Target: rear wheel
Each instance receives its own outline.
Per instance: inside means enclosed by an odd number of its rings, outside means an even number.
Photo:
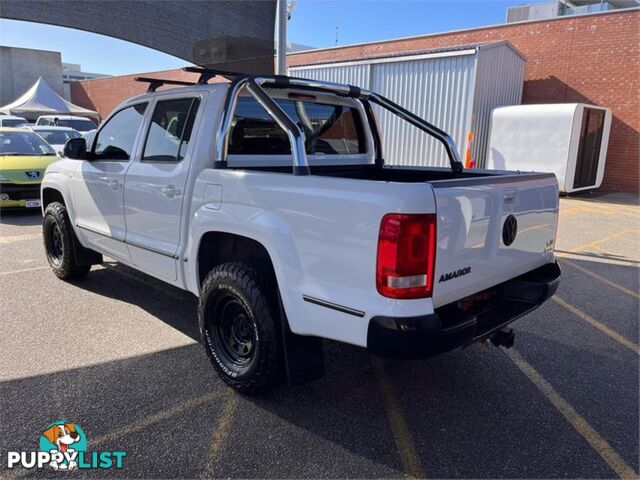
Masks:
[[[220,377],[229,385],[241,393],[254,394],[268,389],[277,384],[282,377],[281,346],[279,330],[279,318],[275,285],[270,285],[262,272],[245,264],[233,262],[217,266],[208,274],[204,280],[199,302],[199,318],[203,342],[210,360]]]
[[[43,223],[43,237],[45,250],[48,262],[57,277],[65,280],[80,277],[86,275],[92,266],[78,264],[76,260],[75,251],[77,240],[74,232],[71,226],[65,206],[58,202],[53,202],[46,206]]]

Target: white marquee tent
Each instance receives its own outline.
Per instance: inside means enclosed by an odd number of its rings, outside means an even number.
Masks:
[[[23,95],[13,102],[0,108],[0,113],[11,115],[16,115],[24,117],[30,120],[34,120],[41,115],[54,115],[52,114],[85,116],[98,117],[98,112],[83,108],[65,100],[59,95],[40,77]]]

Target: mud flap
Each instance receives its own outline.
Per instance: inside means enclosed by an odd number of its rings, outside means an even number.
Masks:
[[[73,253],[75,261],[78,265],[85,265],[89,266],[94,265],[98,265],[103,263],[103,256],[99,253],[92,250],[86,248],[81,245],[76,236],[74,231],[73,244],[74,244]]]
[[[324,376],[324,366],[323,339],[319,337],[297,335],[290,330],[282,302],[278,295],[280,312],[282,340],[285,366],[287,378],[289,385],[299,385],[316,379]]]

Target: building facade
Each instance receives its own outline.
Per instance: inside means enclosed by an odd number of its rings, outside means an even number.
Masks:
[[[636,0],[554,0],[545,2],[536,3],[514,6],[508,8],[506,21],[509,23],[531,20],[542,20],[562,16],[585,14],[603,12],[621,9],[632,8],[640,6]]]
[[[584,15],[563,16],[545,20],[531,21],[346,46],[291,53],[287,56],[289,68],[354,61],[399,54],[415,54],[437,48],[507,40],[526,57],[522,103],[588,103],[612,108],[613,118],[602,191],[640,192],[640,60],[640,9],[627,9]],[[119,103],[127,97],[144,92],[146,86],[133,81],[135,75],[77,82],[72,84],[71,93],[73,103],[99,111],[103,118]],[[194,76],[181,71],[156,72],[159,77],[193,80]]]
[[[56,93],[63,96],[64,90],[62,76],[62,64],[60,52],[11,47],[5,46],[0,46],[0,107],[10,103],[24,94],[41,76]]]
[[[107,77],[108,75],[96,73],[84,72],[80,64],[66,63],[62,62],[63,69],[62,74],[64,96],[63,97],[68,100],[71,98],[70,87],[71,82]]]

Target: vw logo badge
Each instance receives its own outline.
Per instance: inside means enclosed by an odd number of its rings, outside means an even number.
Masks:
[[[505,245],[508,246],[512,244],[516,237],[518,228],[517,223],[517,218],[511,214],[507,216],[507,217],[504,223],[502,231],[502,238]]]
[[[28,178],[32,179],[36,179],[40,178],[40,172],[38,171],[29,171],[25,172]]]

